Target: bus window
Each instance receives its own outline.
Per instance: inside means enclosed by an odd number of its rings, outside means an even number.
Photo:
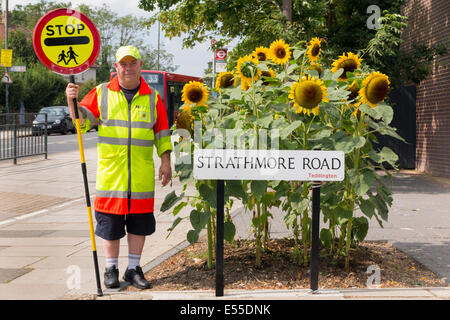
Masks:
[[[169,125],[171,126],[174,122],[175,121],[178,114],[179,110],[183,104],[182,99],[182,90],[185,83],[175,82],[169,82],[167,83],[168,105],[168,115]]]
[[[163,74],[155,73],[151,73],[143,71],[141,74],[144,79],[148,85],[156,90],[159,94],[164,102],[165,100],[164,83],[164,79]]]

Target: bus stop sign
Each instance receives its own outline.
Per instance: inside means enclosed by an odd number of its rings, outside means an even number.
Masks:
[[[42,17],[37,23],[33,33],[33,44],[35,52],[40,61],[48,68],[56,73],[64,75],[72,75],[84,72],[95,62],[100,50],[100,39],[99,34],[95,26],[90,19],[80,12],[71,9],[61,8],[49,12]]]

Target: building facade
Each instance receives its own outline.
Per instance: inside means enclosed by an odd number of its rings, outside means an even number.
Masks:
[[[446,55],[435,58],[432,64],[432,74],[416,86],[416,170],[426,172],[432,175],[450,178],[450,55],[448,51]],[[406,0],[401,13],[408,17],[408,25],[402,35],[403,42],[402,46],[406,50],[412,47],[413,43],[422,43],[426,45],[450,44],[450,0]]]

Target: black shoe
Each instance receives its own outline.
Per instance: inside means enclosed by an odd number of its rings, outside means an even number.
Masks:
[[[145,278],[142,270],[141,267],[137,266],[136,269],[127,269],[123,277],[124,280],[130,283],[137,288],[142,289],[147,289],[151,288],[151,285]]]
[[[114,264],[113,266],[105,268],[104,279],[104,283],[107,288],[119,288],[120,285],[119,280],[119,271]]]

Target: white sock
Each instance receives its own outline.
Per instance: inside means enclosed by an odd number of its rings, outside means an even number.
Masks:
[[[107,268],[113,266],[115,266],[117,270],[118,268],[118,257],[114,257],[116,258],[106,258],[106,266]]]
[[[128,269],[136,269],[137,266],[139,266],[140,262],[141,255],[135,254],[133,254],[129,253],[128,258]]]

